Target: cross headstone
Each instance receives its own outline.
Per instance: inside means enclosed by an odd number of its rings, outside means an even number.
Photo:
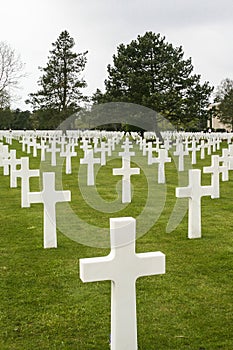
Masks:
[[[233,156],[230,155],[229,151],[230,150],[225,148],[223,149],[222,150],[222,154],[219,158],[219,161],[223,163],[222,165],[227,167],[230,171],[231,169],[231,165],[233,165]]]
[[[84,259],[80,259],[80,277],[83,282],[89,282],[111,280],[111,350],[137,350],[137,327],[136,304],[136,290],[135,283],[138,277],[161,274],[165,274],[165,255],[160,252],[141,253],[137,254],[135,251],[136,227],[136,219],[129,217],[121,218],[110,219],[110,231],[111,251],[109,255],[105,257],[90,258]]]
[[[77,152],[72,151],[72,146],[69,142],[67,145],[66,143],[65,149],[66,147],[65,151],[60,153],[61,158],[62,157],[65,157],[66,161],[66,174],[71,174],[72,172],[72,167],[71,158],[77,156]]]
[[[44,248],[57,248],[56,220],[56,203],[58,202],[71,201],[71,191],[56,191],[55,186],[55,173],[51,172],[45,173],[43,175],[43,190],[40,192],[29,192],[28,196],[28,200],[29,204],[34,203],[43,203],[44,207]]]
[[[205,140],[201,140],[201,142],[198,146],[198,150],[200,150],[200,159],[205,159],[205,148],[207,147],[207,143],[206,145]]]
[[[41,142],[42,143],[38,144],[38,149],[42,150],[41,151],[41,161],[45,161],[46,157],[45,158],[46,152],[46,151],[49,147],[50,146],[46,145],[46,140],[42,139],[41,138]]]
[[[185,148],[184,144],[181,142],[177,144],[176,151],[173,153],[174,155],[179,157],[178,160],[178,171],[184,171],[184,156],[188,156],[189,154],[189,153]]]
[[[100,164],[100,158],[94,158],[93,153],[93,149],[87,149],[86,152],[85,157],[81,159],[80,160],[80,164],[87,164],[87,186],[92,186],[95,184],[94,169],[94,164]]]
[[[130,165],[130,160],[127,158],[122,157],[122,168],[114,168],[113,171],[113,175],[121,175],[123,176],[122,181],[122,203],[130,203],[131,201],[131,183],[130,178],[132,175],[136,175],[140,174],[140,168],[131,168]]]
[[[17,159],[16,154],[16,150],[14,149],[12,150],[10,150],[8,157],[3,160],[4,170],[4,175],[10,175],[10,187],[12,188],[17,187],[17,185],[13,176],[12,175],[13,171],[16,170],[17,165],[21,165],[21,159]]]
[[[196,164],[196,153],[199,149],[196,143],[196,139],[194,137],[191,142],[191,147],[187,148],[189,149],[187,150],[192,152],[192,163],[193,165]]]
[[[185,187],[176,188],[176,197],[181,198],[189,198],[188,226],[188,238],[201,238],[201,196],[213,196],[213,186],[201,186],[201,169],[189,169],[189,186]]]
[[[55,137],[54,139],[51,140],[51,145],[50,143],[51,148],[49,148],[48,147],[47,152],[50,152],[51,154],[51,164],[52,166],[56,166],[56,153],[60,152],[60,148],[57,148],[56,146],[57,142]]]
[[[158,163],[158,182],[159,184],[163,184],[166,182],[165,173],[165,163],[170,162],[171,162],[171,158],[169,156],[168,158],[168,153],[167,149],[159,149],[158,152],[158,157],[156,158],[152,158],[152,164],[154,163]]]
[[[39,169],[29,169],[29,158],[27,157],[22,157],[21,160],[21,169],[13,171],[12,175],[14,179],[15,184],[17,185],[17,178],[21,178],[21,207],[30,207],[30,206],[28,199],[28,194],[30,191],[30,187],[29,183],[30,177],[39,177],[40,173]]]
[[[219,198],[220,194],[219,178],[219,174],[222,173],[222,181],[228,181],[228,170],[227,166],[220,166],[219,161],[219,156],[217,155],[212,155],[211,158],[211,166],[207,167],[203,167],[203,173],[211,173],[211,185],[213,188],[213,193],[211,196],[211,198]]]
[[[100,157],[101,161],[100,162],[101,166],[107,165],[106,164],[106,153],[108,153],[108,145],[107,147],[106,142],[102,141],[99,148],[98,147],[94,148],[94,153],[99,153],[100,151]]]
[[[9,154],[8,145],[5,145],[1,144],[0,147],[0,166],[3,166],[4,168],[4,160],[6,160],[9,156]],[[6,168],[8,173],[4,175],[9,175],[9,167],[8,164]],[[4,171],[5,173],[5,168]]]

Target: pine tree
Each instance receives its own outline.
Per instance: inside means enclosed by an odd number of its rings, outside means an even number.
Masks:
[[[86,100],[81,91],[82,88],[86,87],[86,83],[82,77],[80,76],[84,69],[87,61],[86,57],[87,51],[83,53],[76,53],[72,51],[75,44],[74,40],[65,29],[59,36],[55,43],[52,43],[53,48],[50,52],[47,65],[45,68],[38,67],[43,74],[40,78],[38,82],[40,89],[38,92],[29,94],[29,99],[25,102],[32,104],[34,111],[41,111],[43,114],[45,110],[52,112],[52,114],[57,113],[60,119],[65,119],[69,114],[78,110],[81,101]]]
[[[165,41],[165,37],[162,37],[151,32],[147,32],[144,36],[139,36],[128,45],[120,44],[117,49],[117,54],[113,56],[113,65],[108,65],[107,69],[108,73],[108,77],[105,81],[105,92],[102,93],[98,88],[93,97],[94,103],[117,102],[126,102],[138,104],[150,108],[163,115],[177,127],[190,126],[203,127],[203,120],[205,125],[208,115],[208,110],[209,98],[213,89],[207,81],[202,85],[200,82],[200,75],[192,74],[193,68],[190,58],[184,60],[184,53],[181,47],[174,48],[173,46]]]

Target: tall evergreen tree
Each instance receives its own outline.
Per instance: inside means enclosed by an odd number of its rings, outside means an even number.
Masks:
[[[47,65],[45,68],[38,67],[43,74],[40,78],[38,82],[40,89],[38,92],[29,94],[29,99],[25,102],[32,104],[34,111],[42,111],[43,114],[46,109],[58,114],[60,121],[65,118],[71,113],[77,110],[81,101],[86,100],[81,91],[82,88],[86,87],[86,83],[82,77],[80,76],[84,69],[87,61],[86,54],[87,56],[87,51],[83,53],[76,53],[72,50],[75,44],[74,40],[65,29],[59,36],[55,43],[52,43],[53,48],[50,52]]]
[[[107,69],[108,73],[108,77],[105,81],[105,91],[103,94],[98,88],[92,99],[95,103],[116,102],[129,102],[139,104],[150,108],[160,113],[178,127],[187,125],[202,127],[201,122],[205,124],[208,117],[208,112],[207,107],[209,103],[209,98],[213,89],[207,81],[202,85],[200,82],[200,75],[192,74],[193,68],[190,58],[185,60],[182,47],[175,48],[170,44],[165,42],[165,38],[148,31],[144,36],[139,36],[128,45],[120,44],[117,49],[117,54],[113,56],[113,65],[108,65]]]
[[[228,78],[225,78],[220,84],[217,88],[216,97],[214,101],[218,103],[217,107],[216,114],[219,120],[223,123],[227,125],[230,125],[233,131],[233,80]]]

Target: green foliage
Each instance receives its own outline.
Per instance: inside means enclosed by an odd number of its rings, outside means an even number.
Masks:
[[[20,111],[19,109],[13,110],[12,110],[8,108],[4,109],[0,109],[0,129],[11,129],[18,130],[29,129],[33,128],[33,126],[31,122],[31,113],[28,111]]]
[[[224,80],[223,80],[220,85],[217,89],[216,98],[215,100],[218,104],[217,109],[217,115],[219,119],[222,123],[230,125],[232,130],[233,130],[233,80],[232,80],[228,78]]]
[[[75,44],[74,40],[67,31],[63,31],[55,43],[52,43],[53,48],[50,52],[47,65],[44,69],[40,67],[41,72],[43,73],[38,82],[40,89],[38,92],[29,94],[29,98],[26,102],[32,104],[34,111],[42,111],[48,114],[48,118],[53,118],[56,113],[58,121],[55,126],[59,125],[59,120],[63,120],[79,108],[80,101],[86,100],[80,90],[86,86],[84,79],[80,75],[85,68],[87,52],[81,53],[76,53],[72,51]],[[44,118],[39,115],[38,118],[39,120]],[[34,120],[37,116],[37,113],[34,117]],[[50,124],[54,124],[53,120]]]
[[[105,87],[106,91],[103,94],[98,88],[93,97],[94,103],[117,102],[129,102],[148,107],[160,113],[170,121],[177,127],[194,126],[201,128],[205,127],[208,116],[208,110],[209,98],[213,89],[207,81],[202,85],[200,82],[200,75],[192,74],[193,68],[190,58],[185,61],[182,47],[175,48],[170,44],[165,42],[165,38],[148,31],[144,36],[139,36],[128,45],[120,44],[117,49],[117,54],[113,56],[113,66],[108,65],[107,69],[108,73],[108,77],[105,81]]]

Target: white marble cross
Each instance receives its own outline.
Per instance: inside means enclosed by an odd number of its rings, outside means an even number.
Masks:
[[[47,152],[50,152],[51,154],[51,164],[52,166],[56,166],[56,153],[60,152],[60,148],[57,148],[56,146],[57,142],[55,137],[54,139],[51,140],[51,145],[50,143],[51,148],[49,148],[48,147]]]
[[[198,146],[198,150],[200,150],[200,159],[205,159],[205,148],[207,147],[207,143],[206,145],[205,140],[201,140],[201,142]]]
[[[213,193],[211,196],[211,198],[219,198],[220,194],[219,175],[221,172],[222,174],[222,181],[228,181],[228,170],[227,166],[220,166],[219,162],[219,156],[217,155],[212,155],[211,158],[211,166],[207,167],[203,167],[203,173],[211,173],[211,184],[213,188]]]
[[[158,149],[160,149],[156,147],[154,148],[153,149],[153,144],[152,142],[148,142],[147,148],[148,158],[148,165],[150,165],[154,162],[152,162],[153,156],[153,152],[158,152]]]
[[[165,273],[165,256],[162,252],[135,253],[136,225],[136,219],[129,217],[122,218],[110,219],[110,231],[111,251],[109,255],[105,257],[90,258],[84,259],[80,259],[80,277],[83,282],[93,282],[98,281],[111,280],[111,350],[137,350],[137,326],[136,303],[136,290],[135,283],[138,278],[144,276],[163,274]]]
[[[156,158],[152,158],[152,164],[154,163],[158,163],[158,182],[159,184],[163,184],[166,182],[165,173],[165,163],[170,162],[171,162],[171,158],[169,156],[168,158],[168,153],[167,149],[159,149],[158,152],[158,157]]]
[[[188,156],[189,154],[189,153],[186,149],[184,144],[181,142],[177,144],[176,151],[173,153],[174,155],[179,157],[178,160],[178,171],[184,171],[184,156]]]
[[[98,147],[94,148],[94,153],[99,153],[100,151],[100,155],[101,163],[100,161],[101,166],[107,165],[106,164],[106,153],[108,153],[108,145],[107,147],[106,142],[102,141],[99,148]]]
[[[10,187],[12,188],[17,187],[16,181],[12,175],[13,171],[16,170],[17,165],[21,165],[21,159],[17,159],[16,156],[16,150],[14,149],[12,150],[10,150],[8,158],[7,158],[3,160],[4,168],[4,175],[9,175],[10,173]]]
[[[93,148],[91,147],[93,146],[89,145],[88,140],[87,140],[84,138],[82,138],[81,143],[82,141],[82,145],[80,145],[80,149],[82,149],[84,153],[84,157],[85,159],[88,150]]]
[[[46,148],[47,150],[49,146],[47,145],[46,144],[46,140],[42,139],[41,138],[41,143],[37,145],[39,146],[37,148],[41,150],[41,161],[45,161]]]
[[[120,156],[125,159],[128,159],[130,162],[130,157],[133,156],[135,156],[135,152],[131,152],[130,149],[134,147],[133,146],[131,142],[130,142],[128,138],[127,137],[125,141],[124,141],[122,146],[120,147],[124,149],[124,151],[123,152],[119,152],[119,156]]]
[[[87,164],[87,186],[94,186],[95,182],[94,171],[94,164],[100,164],[100,158],[94,158],[93,153],[93,149],[87,149],[85,153],[85,154],[84,158],[80,159],[80,164]]]
[[[231,144],[229,144],[228,147],[228,153],[230,157],[228,165],[229,169],[229,170],[233,170],[233,145]]]
[[[0,166],[3,166],[4,168],[4,160],[6,160],[9,156],[9,154],[8,145],[6,145],[0,144]],[[4,175],[9,175],[9,166],[6,166],[8,173]]]
[[[17,185],[17,178],[21,178],[21,207],[30,207],[30,205],[28,199],[28,194],[30,191],[30,187],[29,180],[30,182],[30,177],[39,177],[40,173],[39,169],[29,169],[29,158],[27,157],[22,157],[21,160],[21,169],[13,171],[12,176],[14,178],[13,182],[14,180],[15,185]]]
[[[44,207],[44,248],[57,248],[56,220],[56,203],[58,202],[71,201],[71,191],[56,191],[55,186],[55,173],[51,172],[45,173],[43,175],[43,190],[40,192],[28,192],[28,200],[29,204],[34,203],[43,203]]]
[[[230,155],[229,151],[230,150],[225,148],[223,149],[222,150],[222,154],[219,158],[219,161],[223,163],[223,165],[227,167],[230,170],[232,170],[231,167],[233,164],[233,156]]]
[[[192,152],[192,163],[193,165],[196,164],[196,153],[199,149],[200,148],[196,145],[196,141],[194,137],[191,142],[192,146],[191,144],[191,147],[187,148],[189,149],[187,150]]]
[[[123,176],[122,181],[122,203],[130,203],[131,201],[131,183],[130,178],[132,175],[136,175],[140,174],[140,168],[131,168],[130,165],[130,159],[128,158],[122,157],[122,168],[114,168],[113,171],[113,175],[121,175]]]
[[[176,197],[181,198],[189,198],[189,202],[188,225],[188,238],[201,238],[201,196],[213,196],[213,186],[201,186],[201,169],[189,169],[189,186],[185,187],[176,188]]]
[[[66,147],[65,151],[60,153],[61,158],[62,157],[65,157],[66,161],[66,174],[71,174],[72,172],[72,164],[71,159],[72,157],[76,157],[77,156],[77,152],[72,151],[72,144],[68,143],[67,145],[66,143],[65,149]]]

